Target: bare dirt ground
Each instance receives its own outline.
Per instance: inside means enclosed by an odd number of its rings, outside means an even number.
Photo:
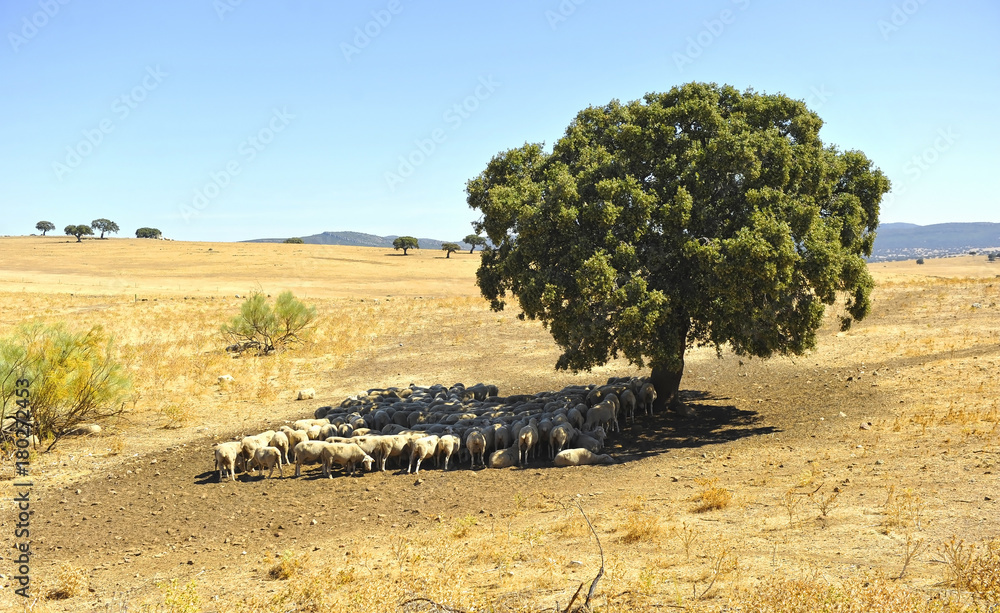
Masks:
[[[405,258],[384,250],[303,245],[219,244],[126,240],[68,242],[62,238],[0,238],[0,336],[32,318],[84,327],[100,323],[115,335],[136,381],[137,396],[129,415],[97,437],[70,439],[33,458],[32,574],[34,592],[42,596],[72,575],[83,577],[88,589],[70,599],[31,601],[31,610],[78,611],[164,610],[310,610],[307,578],[323,577],[322,590],[335,602],[363,607],[360,599],[427,598],[467,610],[538,610],[566,605],[582,581],[589,585],[602,561],[576,503],[585,511],[603,545],[605,568],[595,601],[600,610],[726,610],[744,592],[774,577],[803,577],[835,583],[880,573],[926,597],[954,594],[941,550],[952,536],[981,544],[998,535],[998,371],[1000,367],[1000,269],[981,256],[871,265],[878,283],[872,315],[846,333],[837,331],[832,308],[813,355],[752,361],[693,348],[682,385],[695,416],[643,416],[607,441],[617,465],[559,469],[540,459],[523,469],[402,472],[322,479],[314,466],[301,478],[217,480],[211,444],[310,416],[315,408],[371,387],[487,382],[498,385],[502,395],[543,391],[641,373],[624,362],[579,374],[553,371],[558,351],[541,325],[489,310],[473,284],[478,255],[418,251]],[[254,286],[274,295],[289,288],[321,312],[313,344],[278,356],[234,360],[222,352],[217,330]],[[13,592],[10,545],[3,547],[1,608],[26,606]],[[14,510],[5,502],[0,519],[2,542],[13,543]],[[0,473],[0,498],[13,499],[13,470],[6,460]],[[287,582],[268,575],[282,555],[288,567],[302,566]],[[316,401],[295,402],[292,394],[297,387],[316,387]],[[235,385],[221,388],[216,377],[232,373]],[[718,509],[698,510],[706,501],[721,500]],[[199,605],[184,609],[183,597],[197,597]]]

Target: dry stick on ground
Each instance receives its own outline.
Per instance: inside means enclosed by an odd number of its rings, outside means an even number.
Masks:
[[[603,548],[595,529],[579,503],[574,501],[590,528],[598,544],[601,558],[601,565],[598,573],[592,582],[589,589],[587,597],[583,605],[585,610],[590,611],[590,603],[598,583],[605,571],[605,565],[603,552]],[[574,598],[570,602],[570,607],[576,597],[574,594]],[[569,611],[569,607],[567,607],[567,611]],[[577,593],[580,593],[578,588]]]
[[[466,610],[447,606],[423,597],[416,597],[400,603],[400,607],[405,610],[408,605],[416,603],[426,603],[432,605],[435,611],[444,611],[448,613],[468,613]]]

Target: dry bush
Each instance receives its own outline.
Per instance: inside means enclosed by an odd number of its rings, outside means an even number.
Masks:
[[[302,570],[309,560],[308,554],[296,554],[286,550],[276,559],[269,552],[265,557],[265,565],[269,565],[270,568],[267,573],[267,577],[272,580],[288,580]]]
[[[731,600],[730,604],[733,609],[758,613],[808,613],[826,611],[842,613],[959,613],[967,610],[958,604],[944,600],[930,598],[919,592],[900,584],[893,583],[880,575],[850,579],[839,585],[812,579],[793,579],[782,577],[773,577],[748,590],[741,590]]]
[[[477,526],[478,522],[474,516],[470,514],[458,520],[452,530],[451,535],[455,538],[464,538],[468,536],[473,526]]]
[[[705,489],[696,495],[692,500],[698,504],[691,511],[700,513],[712,510],[723,509],[729,506],[732,501],[732,494],[725,488],[718,487],[717,483],[718,479],[696,479],[697,483]]]
[[[970,593],[975,601],[989,604],[995,607],[1000,603],[1000,540],[993,540],[979,546],[969,545],[954,536],[942,546],[941,552],[952,576],[952,584],[955,588]]]
[[[887,497],[883,507],[884,517],[882,527],[882,533],[889,534],[894,528],[907,529],[911,528],[922,529],[921,521],[926,505],[921,497],[908,488],[904,489],[901,494],[897,493],[895,485],[889,485],[887,492]]]
[[[659,522],[658,518],[649,513],[632,511],[628,514],[623,525],[620,530],[623,533],[618,537],[618,541],[627,544],[646,541],[653,542],[663,533],[663,529]]]
[[[60,567],[55,586],[47,593],[47,598],[53,600],[61,600],[71,598],[82,594],[87,591],[87,583],[84,571],[80,568],[64,562]]]

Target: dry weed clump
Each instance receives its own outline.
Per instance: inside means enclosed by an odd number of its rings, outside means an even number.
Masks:
[[[693,508],[693,512],[700,513],[716,510],[723,509],[729,506],[732,501],[732,495],[728,490],[717,485],[718,479],[696,479],[696,482],[704,489],[695,496],[692,500],[698,504]]]
[[[783,577],[773,577],[750,589],[740,591],[731,599],[730,606],[736,610],[760,613],[809,613],[818,612],[859,613],[951,613],[972,612],[957,603],[946,600],[931,598],[902,584],[894,583],[879,574],[874,576],[850,579],[839,585],[813,579],[795,579]]]
[[[969,593],[977,604],[981,603],[994,607],[988,610],[995,610],[1000,603],[1000,540],[993,540],[981,545],[969,545],[953,536],[950,540],[943,545],[940,551],[952,577],[952,584],[956,589]]]
[[[622,534],[617,538],[619,542],[627,544],[641,542],[653,542],[665,531],[660,524],[659,518],[647,509],[645,496],[639,495],[627,504],[629,511],[620,530]]]
[[[265,557],[265,565],[270,566],[266,576],[272,580],[287,580],[291,578],[301,571],[307,564],[309,560],[308,554],[297,554],[286,550],[277,558],[268,552]]]
[[[887,492],[887,497],[883,507],[884,518],[882,525],[882,532],[887,535],[894,529],[922,529],[922,516],[926,508],[926,504],[921,497],[908,488],[897,494],[895,485],[889,485]]]
[[[62,600],[81,595],[87,591],[87,585],[86,576],[83,569],[64,562],[60,567],[55,586],[47,593],[47,598],[51,600]]]

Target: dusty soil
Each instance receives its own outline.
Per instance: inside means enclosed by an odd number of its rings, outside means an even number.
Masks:
[[[380,302],[372,319],[337,325],[382,331],[338,361],[328,360],[329,347],[312,347],[275,376],[276,393],[241,396],[213,384],[228,357],[215,357],[193,393],[185,422],[166,428],[160,410],[140,400],[132,417],[89,439],[68,439],[33,459],[32,574],[40,591],[57,584],[60,566],[68,563],[84,574],[90,591],[69,599],[38,603],[52,611],[111,610],[115,605],[162,602],[164,580],[195,581],[203,610],[226,610],[247,596],[277,592],[282,584],[266,575],[277,555],[308,555],[309,566],[382,576],[428,575],[498,599],[515,593],[526,608],[566,603],[580,582],[592,579],[601,561],[589,530],[579,528],[578,502],[596,527],[609,567],[599,591],[617,603],[631,593],[693,609],[719,610],[733,593],[770,576],[818,576],[834,580],[873,571],[901,575],[909,542],[924,544],[905,568],[904,583],[932,594],[948,586],[939,550],[952,535],[978,543],[999,533],[997,372],[1000,367],[1000,268],[969,258],[872,265],[879,284],[872,315],[846,333],[835,330],[833,309],[813,355],[748,361],[706,349],[692,349],[682,388],[694,414],[643,416],[607,441],[617,465],[558,469],[541,459],[522,469],[422,471],[418,478],[399,470],[323,480],[314,466],[300,478],[255,478],[219,482],[212,466],[212,444],[311,415],[314,409],[370,387],[489,382],[508,394],[555,390],[572,383],[602,383],[608,376],[643,375],[625,362],[578,374],[552,371],[558,352],[541,326],[489,311],[473,287],[477,256],[427,253],[404,258],[376,249],[250,244],[147,243],[134,240],[89,241],[81,245],[37,238],[0,240],[0,335],[28,317],[118,325],[121,338],[139,335],[140,307],[151,319],[239,306],[230,296],[256,284],[266,291],[292,290],[316,298],[323,311],[391,295],[394,307]],[[719,487],[732,497],[724,508],[697,512],[698,496]],[[24,605],[12,593],[12,564],[5,546],[1,606]],[[0,529],[4,543],[13,543],[14,513],[5,504]],[[316,401],[292,401],[293,389],[307,384],[320,392]],[[632,543],[624,537],[627,525],[637,520],[650,528]],[[12,470],[5,463],[0,495],[12,499]],[[224,318],[190,318],[209,335]],[[134,299],[157,300],[158,313]]]

